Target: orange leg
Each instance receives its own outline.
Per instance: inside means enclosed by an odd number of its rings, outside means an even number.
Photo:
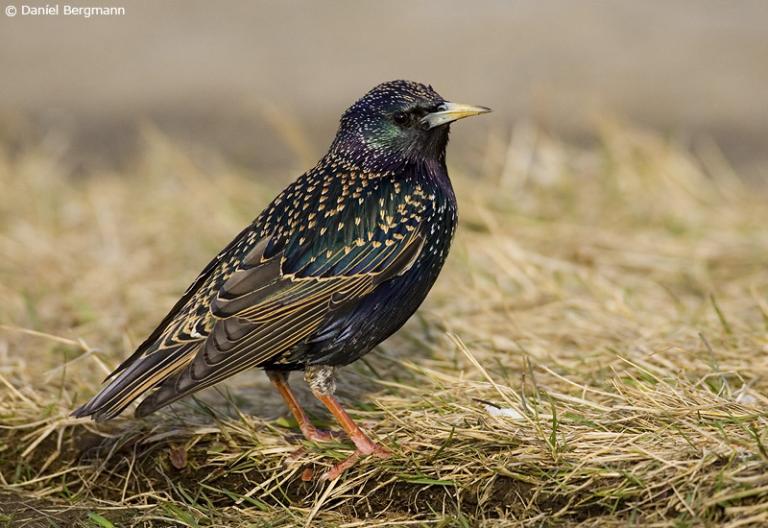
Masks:
[[[390,456],[390,451],[384,447],[372,441],[357,425],[346,412],[342,407],[338,401],[332,394],[320,392],[313,387],[313,392],[318,399],[323,402],[356,446],[356,452],[348,458],[335,466],[321,476],[321,479],[334,480],[358,461],[361,456],[372,455],[382,458]]]
[[[266,371],[268,377],[283,399],[298,423],[300,429],[307,440],[317,442],[325,442],[334,440],[333,435],[329,432],[318,430],[311,422],[291,390],[287,380],[288,377],[286,373],[279,371]]]
[[[325,404],[336,420],[346,433],[348,437],[352,440],[360,454],[365,455],[373,454],[378,451],[384,449],[373,441],[362,431],[342,407],[336,398],[332,395],[315,393],[315,395],[321,402]]]

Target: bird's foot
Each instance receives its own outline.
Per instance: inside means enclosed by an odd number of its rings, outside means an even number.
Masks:
[[[368,442],[364,450],[358,446],[357,450],[349,457],[343,461],[335,465],[320,476],[320,480],[334,480],[341,476],[346,470],[354,466],[362,457],[370,455],[383,459],[392,456],[391,451],[385,447],[375,443],[366,438]]]
[[[322,443],[338,441],[339,437],[333,432],[318,429],[309,423],[299,425],[304,436],[308,441]]]

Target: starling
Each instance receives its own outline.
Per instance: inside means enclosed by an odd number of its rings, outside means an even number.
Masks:
[[[291,371],[301,370],[314,395],[323,402],[356,446],[356,453],[324,476],[335,477],[362,455],[387,456],[387,450],[370,440],[335,399],[334,368],[354,362],[399,329],[418,308],[435,282],[447,256],[457,221],[457,204],[444,160],[451,121],[487,112],[488,108],[447,102],[428,85],[400,80],[379,84],[351,106],[341,117],[338,132],[326,155],[315,166],[283,190],[265,210],[207,265],[164,319],[135,352],[111,373],[101,391],[73,413],[78,417],[91,416],[98,421],[113,418],[144,393],[151,392],[135,409],[138,418],[253,366],[264,369],[309,440],[322,441],[330,436],[313,426],[286,383]]]

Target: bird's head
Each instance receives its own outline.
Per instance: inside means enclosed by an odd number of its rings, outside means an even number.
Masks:
[[[398,160],[429,159],[444,160],[450,123],[462,118],[489,112],[488,108],[448,102],[429,86],[412,81],[398,80],[379,84],[351,106],[343,115],[334,145],[336,151],[354,157],[356,162],[377,163],[386,163]]]

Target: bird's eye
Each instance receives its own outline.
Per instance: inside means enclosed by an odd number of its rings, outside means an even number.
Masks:
[[[409,119],[408,115],[404,112],[398,111],[393,116],[394,121],[399,125],[404,125],[408,123]]]

